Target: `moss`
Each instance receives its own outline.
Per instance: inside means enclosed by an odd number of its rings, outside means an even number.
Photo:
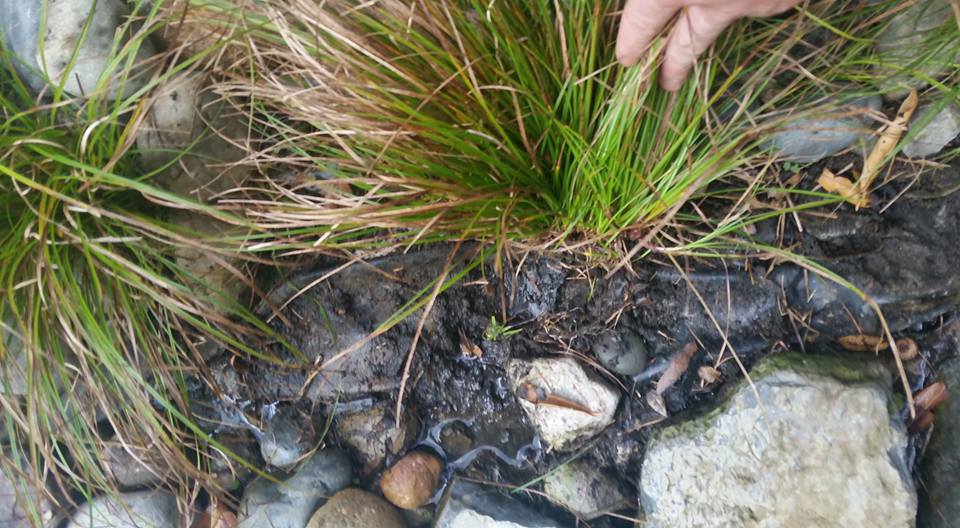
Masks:
[[[750,379],[755,384],[772,374],[785,370],[803,374],[833,378],[847,385],[873,385],[884,390],[887,394],[888,410],[893,418],[902,407],[894,397],[891,389],[892,377],[890,371],[874,358],[868,355],[848,355],[844,356],[788,352],[768,356],[760,361],[749,371]],[[673,423],[654,433],[654,437],[675,436],[692,427],[696,428],[708,423],[721,413],[727,411],[727,403],[742,390],[749,390],[749,383],[745,378],[725,386],[719,397],[706,408],[694,409],[676,416],[670,421]]]

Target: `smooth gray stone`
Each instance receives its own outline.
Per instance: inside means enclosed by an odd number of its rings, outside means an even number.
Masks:
[[[836,154],[871,136],[873,127],[866,117],[869,112],[878,110],[882,104],[882,98],[877,96],[856,99],[848,103],[820,113],[808,114],[787,122],[764,140],[763,145],[780,159],[803,163],[811,163]]]
[[[342,452],[331,450],[324,450],[316,453],[310,458],[291,476],[279,484],[261,477],[248,485],[241,500],[238,515],[240,528],[259,528],[268,526],[274,528],[303,528],[307,524],[315,510],[324,503],[325,499],[348,486],[352,478],[352,470],[350,462]]]
[[[434,528],[560,528],[560,524],[528,508],[504,494],[476,484],[456,479],[448,489],[439,507]]]
[[[71,518],[65,528],[169,528],[182,525],[176,498],[168,492],[151,490],[131,493],[121,493],[114,497],[104,495],[87,504],[83,504]]]

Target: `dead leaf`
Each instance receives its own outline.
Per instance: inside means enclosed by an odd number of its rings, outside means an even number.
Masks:
[[[721,374],[717,369],[708,365],[704,365],[698,368],[698,375],[705,385],[709,385],[714,383],[720,378]]]
[[[825,191],[836,194],[844,198],[848,202],[858,207],[869,207],[869,197],[865,195],[861,196],[854,183],[850,180],[843,177],[837,176],[827,168],[824,168],[817,182]]]
[[[579,403],[563,397],[548,393],[545,389],[533,385],[529,383],[523,383],[518,387],[517,396],[536,405],[547,405],[569,409],[595,416],[598,414],[587,407]]]
[[[914,394],[914,404],[919,409],[931,411],[941,404],[945,402],[949,399],[949,392],[944,382],[935,382]]]
[[[469,340],[462,329],[459,330],[460,342],[460,349],[463,356],[472,359],[478,359],[483,356],[483,352],[481,348]]]
[[[655,391],[649,391],[645,397],[647,404],[656,412],[662,416],[667,417],[669,416],[666,406],[665,400],[663,399],[662,395]]]
[[[671,358],[669,363],[656,384],[655,392],[661,395],[675,383],[686,371],[689,365],[691,359],[697,350],[697,345],[691,342],[685,345],[682,350],[678,352]]]
[[[918,95],[916,90],[912,90],[902,103],[894,119],[879,131],[880,136],[873,149],[865,160],[863,169],[857,184],[858,195],[865,198],[869,191],[874,180],[882,168],[890,153],[894,150],[902,135],[907,129],[909,121],[918,105]]]
[[[856,352],[877,352],[887,347],[888,344],[885,338],[881,337],[864,335],[849,335],[838,338],[839,345],[846,350]]]

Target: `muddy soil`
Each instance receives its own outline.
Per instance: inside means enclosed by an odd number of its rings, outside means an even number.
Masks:
[[[281,340],[255,344],[267,355],[288,363],[282,366],[225,353],[212,362],[212,370],[227,397],[261,406],[296,406],[304,426],[322,432],[330,414],[385,401],[393,409],[422,310],[417,310],[386,333],[366,338],[420,293],[428,292],[448,263],[451,277],[463,274],[456,284],[440,294],[426,319],[411,360],[403,401],[403,419],[417,422],[422,439],[427,429],[450,418],[471,420],[445,428],[440,444],[449,461],[478,446],[493,446],[511,454],[534,441],[535,433],[505,381],[507,359],[572,355],[621,388],[624,394],[615,423],[591,443],[583,457],[618,477],[629,496],[635,496],[638,463],[650,432],[666,422],[643,399],[669,359],[687,343],[698,342],[698,351],[685,374],[664,396],[670,420],[682,420],[685,412],[713,401],[727,383],[742,376],[739,362],[747,369],[762,356],[790,349],[814,353],[837,353],[836,336],[879,332],[879,320],[868,304],[849,290],[791,263],[684,260],[684,271],[646,261],[605,279],[605,270],[587,267],[569,258],[541,255],[515,255],[501,259],[502,274],[489,250],[469,244],[451,256],[452,247],[444,246],[352,265],[328,278],[329,264],[301,272],[280,283],[260,307]],[[951,349],[940,344],[938,328],[952,319],[960,294],[960,163],[940,170],[925,172],[918,180],[900,179],[878,190],[876,203],[890,206],[857,212],[847,205],[800,216],[798,222],[760,224],[754,236],[760,241],[783,244],[855,284],[879,304],[893,332],[917,339],[923,357],[907,365],[912,385],[919,386]],[[619,376],[601,367],[590,350],[610,332],[638,335],[647,350],[648,367],[637,376]],[[545,452],[518,470],[485,453],[459,474],[483,481],[519,485],[539,476],[571,455]],[[716,363],[721,353],[720,380],[703,388],[696,367]],[[573,518],[532,495],[519,497],[572,524]],[[591,522],[591,526],[631,526],[627,521],[607,518]],[[807,169],[802,187],[812,188],[821,165]],[[848,160],[838,158],[825,162],[838,171]],[[362,484],[375,487],[375,469]],[[329,432],[325,441],[336,445],[340,440]]]

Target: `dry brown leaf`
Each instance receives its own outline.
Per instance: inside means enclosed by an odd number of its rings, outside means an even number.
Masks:
[[[465,357],[473,359],[478,359],[482,357],[483,353],[482,349],[471,341],[469,339],[465,334],[461,328],[459,331],[461,352]]]
[[[838,338],[839,345],[846,350],[856,352],[878,352],[888,346],[886,339],[882,337],[863,335],[849,335]]]
[[[907,129],[909,121],[918,105],[918,95],[916,90],[912,90],[902,103],[894,119],[880,130],[880,136],[876,144],[864,162],[864,166],[856,186],[858,194],[861,198],[865,198],[869,192],[874,180],[882,168],[889,155],[895,148],[903,134]]]
[[[869,197],[865,195],[861,195],[852,181],[843,177],[837,176],[827,168],[824,168],[817,182],[825,191],[836,194],[844,198],[848,202],[858,207],[869,207]]]
[[[910,422],[908,430],[909,434],[915,434],[923,432],[930,428],[933,424],[935,416],[932,412],[924,410],[920,412],[916,418]]]
[[[654,391],[649,391],[645,397],[647,404],[656,412],[662,416],[667,417],[669,416],[666,406],[665,400],[663,399],[662,395]]]
[[[715,383],[720,377],[720,372],[715,368],[708,365],[704,365],[698,368],[698,375],[705,385],[709,385]]]
[[[941,404],[945,402],[949,399],[949,393],[946,386],[943,382],[935,382],[914,394],[914,401],[916,408],[931,411]]]
[[[685,345],[682,350],[676,353],[670,360],[668,365],[656,384],[655,392],[661,395],[668,389],[685,373],[689,365],[691,359],[697,350],[697,345],[691,342]]]

